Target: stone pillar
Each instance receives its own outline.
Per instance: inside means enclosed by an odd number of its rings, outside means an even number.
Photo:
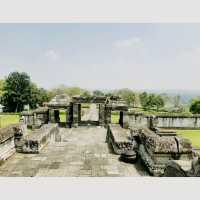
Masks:
[[[51,123],[55,123],[56,122],[55,118],[54,111],[55,110],[51,109],[49,111],[49,120]]]
[[[73,104],[73,121],[72,126],[74,127],[78,127],[78,122],[79,118],[78,114],[79,116],[79,105],[77,104]]]
[[[105,124],[105,105],[103,104],[99,104],[99,124],[100,126],[104,126]]]
[[[81,121],[81,104],[78,104],[78,123],[82,122]]]
[[[120,126],[123,127],[123,111],[120,111],[120,115],[119,122]]]
[[[69,107],[67,109],[67,116],[66,114],[67,120],[66,121],[69,128],[73,127],[72,126],[73,120],[73,103],[70,103]]]
[[[109,107],[105,107],[105,126],[109,126],[107,125],[111,123],[111,109]]]

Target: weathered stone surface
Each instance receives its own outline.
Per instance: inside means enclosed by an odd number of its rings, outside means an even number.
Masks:
[[[185,177],[187,176],[187,172],[182,168],[183,164],[185,167],[186,165],[187,171],[189,167],[190,170],[191,165],[191,161],[185,161],[188,163],[180,163],[180,161],[170,161],[166,166],[164,170],[163,176],[166,177]]]
[[[164,173],[164,169],[169,160],[184,160],[189,161],[191,160],[193,156],[191,142],[187,139],[176,136],[164,136],[162,137],[147,128],[140,129],[139,136],[141,143],[139,149],[139,153],[143,161],[148,168],[150,172],[151,173],[156,176],[160,176]]]
[[[31,111],[25,111],[21,112],[21,118],[23,121],[27,126],[27,127],[35,129],[33,128],[39,128],[44,124],[48,123],[49,119],[49,109],[46,107],[40,107],[36,109]]]
[[[117,154],[121,154],[131,150],[133,150],[137,149],[138,146],[136,142],[131,136],[130,130],[119,127],[121,126],[117,124],[113,125],[111,123],[108,127],[107,132],[107,142],[111,144],[115,153]]]
[[[16,153],[2,165],[0,167],[0,176],[7,176],[11,177],[15,176],[22,177],[66,177],[78,177],[82,176],[99,177],[128,177],[149,176],[148,172],[146,172],[144,166],[139,162],[132,164],[118,161],[119,156],[115,154],[111,153],[107,143],[105,143],[106,135],[106,129],[103,127],[79,127],[77,128],[59,128],[59,135],[61,135],[61,142],[50,142],[43,148],[39,154],[28,154]]]
[[[24,137],[19,141],[18,142],[16,146],[16,150],[17,152],[26,153],[39,153],[42,148],[57,134],[58,134],[59,129],[57,124],[45,124],[39,129],[32,132],[33,133]]]
[[[15,135],[18,134],[23,134],[25,128],[24,128],[23,124],[19,123],[19,124],[8,125],[10,126],[3,128],[0,129],[0,161],[6,160],[9,157],[15,152]]]
[[[200,129],[200,115],[183,116],[181,115],[174,116],[172,115],[156,115],[154,119],[157,126],[157,127],[162,128],[185,128],[196,129]],[[123,118],[123,122],[124,126],[123,127],[131,128],[134,127],[146,127],[150,128],[149,125],[151,116],[150,115],[146,115],[142,113],[130,112],[124,112],[125,117]]]
[[[137,152],[132,150],[127,150],[129,151],[126,151],[122,153],[121,154],[119,159],[122,161],[129,163],[134,163],[136,160],[137,156]]]
[[[170,161],[168,162],[165,168],[163,176],[170,177],[200,177],[200,159],[199,157],[195,157],[193,160],[183,161],[184,160],[180,160],[174,161],[176,160]]]
[[[192,164],[190,172],[189,171],[188,176],[200,177],[200,157],[196,157],[192,160]]]
[[[64,108],[68,107],[71,101],[71,99],[68,95],[64,94],[59,94],[61,95],[56,95],[50,102],[46,104],[47,107],[55,109],[58,108]]]

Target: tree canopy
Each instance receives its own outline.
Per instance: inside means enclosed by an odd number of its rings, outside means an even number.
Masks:
[[[194,114],[200,114],[200,99],[195,99],[197,100],[193,100],[190,106],[190,110],[189,108],[190,112],[192,112]]]
[[[134,92],[130,89],[126,88],[118,90],[114,93],[117,93],[115,94],[121,96],[121,98],[125,100],[129,107],[130,106],[134,106],[135,100],[136,100],[136,96]]]
[[[3,89],[5,81],[4,80],[0,80],[0,100],[3,95]]]
[[[151,94],[147,94],[146,92],[142,92],[144,93],[140,94],[140,101],[143,108],[147,110],[150,109],[154,109],[154,108],[158,110],[163,107],[164,107],[165,103],[161,95]]]
[[[37,107],[37,105],[40,105],[45,101],[49,99],[49,97],[46,91],[42,88],[38,89],[36,85],[31,82],[30,78],[27,73],[22,72],[22,73],[17,72],[13,72],[9,74],[9,75],[5,80],[5,81],[3,85],[3,90],[2,101],[6,111],[11,112],[19,112],[23,110],[25,104],[26,105],[30,105],[31,109]]]

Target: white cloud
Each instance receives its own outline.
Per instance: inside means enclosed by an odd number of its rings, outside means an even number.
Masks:
[[[136,46],[141,43],[141,39],[138,37],[134,37],[127,39],[123,40],[119,40],[114,42],[113,45],[115,47],[120,48],[129,47]]]
[[[51,49],[45,52],[45,56],[53,61],[56,61],[60,59],[60,54],[54,50]]]

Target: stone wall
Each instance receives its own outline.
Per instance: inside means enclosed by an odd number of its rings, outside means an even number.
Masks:
[[[29,127],[34,129],[35,128],[39,128],[44,124],[48,123],[49,119],[49,109],[45,107],[41,107],[34,110],[30,111],[23,111],[21,114],[21,116],[25,124]]]
[[[17,134],[21,134],[23,135],[25,131],[26,133],[26,128],[23,123],[19,123],[17,124],[9,125],[8,127],[2,128],[0,130],[0,161],[3,161],[10,157],[14,152],[15,154],[15,137]]]
[[[149,122],[148,119],[150,118],[140,113],[139,113],[123,112],[123,128],[136,128],[147,127]]]
[[[200,129],[200,116],[190,116],[186,117],[182,116],[157,116],[157,125],[158,127],[169,128],[185,128]]]
[[[186,116],[171,116],[157,115],[155,118],[157,126],[157,127],[162,128],[175,128],[196,129],[200,129],[200,115]],[[141,113],[138,113],[124,112],[123,121],[123,127],[126,128],[130,128],[139,127],[137,128],[144,127],[149,127],[150,125],[150,120],[151,116],[149,115],[145,115]]]

